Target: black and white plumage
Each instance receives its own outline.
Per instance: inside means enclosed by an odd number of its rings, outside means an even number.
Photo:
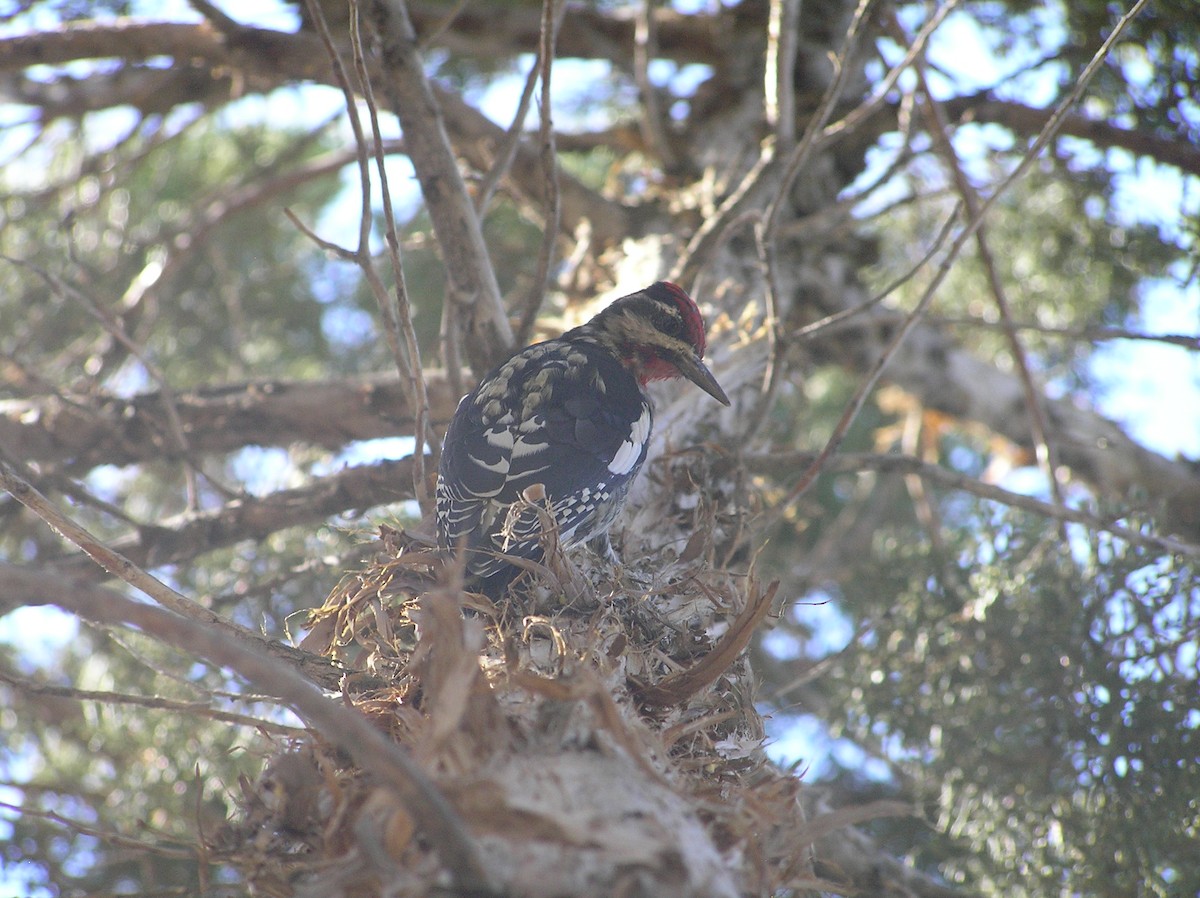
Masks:
[[[685,376],[726,406],[730,402],[702,360],[706,345],[704,321],[693,300],[677,285],[661,282],[616,300],[588,322],[554,339],[524,348],[487,375],[476,389],[461,399],[444,440],[437,486],[437,525],[439,545],[448,550],[464,549],[470,586],[497,596],[519,571],[503,555],[542,559],[542,516],[523,497],[543,494],[564,548],[595,540],[607,546],[607,531],[622,508],[629,487],[645,460],[653,414],[643,387],[654,380]]]

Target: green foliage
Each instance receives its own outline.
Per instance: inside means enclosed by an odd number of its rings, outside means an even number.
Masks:
[[[14,166],[7,184],[7,223],[0,241],[5,256],[39,265],[39,269],[8,263],[0,267],[0,315],[20,325],[0,336],[4,352],[37,368],[34,359],[56,358],[58,371],[102,380],[121,390],[150,388],[147,371],[124,351],[119,338],[81,340],[103,316],[140,344],[146,360],[170,373],[170,386],[177,389],[210,382],[218,371],[233,379],[252,370],[257,377],[311,375],[326,368],[328,353],[321,323],[327,310],[313,289],[325,263],[310,242],[280,212],[281,201],[249,204],[225,218],[229,200],[268,179],[279,166],[314,156],[324,148],[321,138],[262,125],[230,128],[204,120],[189,127],[185,136],[151,144],[152,136],[134,139],[135,161],[117,178],[78,173],[77,145],[90,137],[86,127],[43,149],[52,181],[75,182],[68,194],[24,190]],[[282,199],[304,220],[331,199],[338,188],[335,178],[307,182]],[[127,289],[131,282],[145,286],[140,295]],[[57,280],[48,287],[40,271]]]
[[[1170,139],[1200,140],[1200,111],[1194,94],[1183,86],[1196,83],[1200,67],[1200,25],[1192,0],[1159,0],[1148,4],[1129,24],[1117,53],[1103,65],[1094,83],[1092,112],[1098,116],[1121,118],[1125,127]],[[1000,53],[1022,52],[1050,59],[1061,68],[1060,85],[1072,83],[1131,4],[1116,4],[1102,0],[1045,3],[1040,0],[1011,0],[1000,4],[991,0],[976,0],[965,5],[965,10],[985,27],[987,40]]]
[[[1195,567],[1170,557],[1156,557],[1115,540],[1074,533],[1073,545],[1064,545],[1054,524],[984,506],[974,508],[943,551],[893,538],[885,548],[886,564],[870,563],[843,587],[845,605],[868,629],[834,664],[832,701],[846,709],[846,732],[870,745],[884,734],[897,745],[898,767],[928,801],[930,817],[940,835],[920,850],[925,861],[940,860],[945,876],[983,893],[1018,895],[1119,894],[1192,895],[1200,885],[1195,859],[1200,842],[1200,769],[1192,761],[1200,750],[1200,703],[1197,699],[1200,588]]]
[[[26,807],[41,809],[46,816],[27,813],[7,820],[12,836],[0,842],[0,861],[7,870],[26,860],[34,884],[54,887],[60,895],[109,891],[122,882],[154,882],[157,886],[196,889],[200,874],[195,846],[201,830],[211,833],[228,816],[239,774],[254,776],[269,745],[255,727],[202,722],[213,692],[232,686],[219,673],[130,633],[108,634],[83,628],[55,657],[55,672],[34,675],[43,684],[96,692],[96,700],[44,696],[0,684],[4,725],[0,730],[0,777],[20,781]],[[195,713],[160,706],[169,701],[197,702]],[[227,705],[244,713],[264,713],[250,702]],[[112,850],[122,842],[146,846],[147,852]],[[150,704],[125,704],[116,696],[133,693]]]
[[[1162,277],[1178,254],[1148,225],[1120,221],[1113,209],[1112,176],[1086,171],[1064,170],[1065,162],[1050,160],[1012,187],[984,231],[1007,302],[1032,366],[1046,379],[1066,378],[1075,389],[1088,385],[1089,345],[1076,339],[1078,331],[1105,325],[1119,328],[1137,313],[1140,286],[1147,278]],[[973,244],[952,268],[934,300],[933,316],[947,320],[985,357],[1010,355],[1009,343],[999,325],[1000,316],[987,273]],[[882,239],[880,261],[868,271],[870,283],[879,290],[913,269],[953,209],[955,198],[948,194],[939,199],[893,207],[875,222]],[[915,306],[929,279],[924,273],[896,289],[892,301],[903,310]],[[913,171],[914,194],[935,196],[947,185],[942,171]],[[911,240],[912,234],[927,234],[923,243]]]

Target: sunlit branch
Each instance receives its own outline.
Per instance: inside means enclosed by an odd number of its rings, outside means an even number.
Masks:
[[[352,466],[325,477],[316,478],[302,487],[272,492],[262,498],[246,497],[231,500],[213,510],[188,513],[163,520],[152,526],[141,525],[130,536],[110,541],[109,547],[133,563],[150,568],[185,563],[210,552],[248,540],[262,541],[274,533],[294,527],[316,524],[332,516],[398,503],[415,498],[412,489],[412,456],[403,459]],[[76,557],[67,559],[37,559],[40,563],[58,572],[84,578],[102,577],[100,570]]]
[[[148,696],[54,685],[14,675],[0,668],[0,681],[29,696],[65,699],[75,702],[93,702],[105,705],[121,705],[195,716],[235,724],[279,736],[296,737],[306,732],[303,728],[290,726],[259,717],[219,709],[204,701],[181,701],[154,695]],[[61,604],[54,597],[54,590],[72,590],[78,587],[77,581],[65,579],[57,582],[52,575],[41,578],[47,593],[44,600],[47,604]],[[10,570],[8,565],[0,565],[0,588],[7,592],[5,581]]]
[[[815,480],[825,462],[836,451],[891,358],[919,320],[967,242],[971,240],[992,207],[1007,190],[1025,174],[1053,138],[1063,118],[1078,100],[1124,30],[1149,0],[1139,0],[1132,9],[1121,19],[1061,102],[1041,133],[1014,169],[979,206],[950,247],[919,300],[878,358],[852,398],[825,446],[778,508],[779,513],[805,493]]]
[[[549,286],[561,221],[561,190],[552,114],[552,74],[558,34],[564,7],[560,0],[543,0],[542,31],[538,57],[539,77],[541,85],[538,142],[544,201],[542,236],[538,251],[535,273],[526,298],[520,311],[515,341],[518,346],[528,343]]]
[[[449,301],[459,304],[460,319],[470,337],[465,344],[473,368],[483,372],[513,348],[513,338],[478,217],[468,195],[443,124],[442,115],[425,72],[406,4],[400,0],[371,0],[371,18],[379,39],[385,84],[393,111],[400,120],[409,154],[422,189],[443,256],[454,261],[446,266]]]
[[[1055,503],[1065,505],[1059,478],[1060,472],[1057,450],[1050,437],[1041,391],[1034,383],[1026,353],[1019,336],[1012,324],[1011,306],[989,242],[987,224],[981,221],[975,232],[974,239],[979,259],[1002,323],[1002,328],[1022,386],[1037,461],[1046,477]],[[915,61],[914,70],[921,87],[922,97],[921,107],[924,111],[935,146],[949,168],[954,183],[969,217],[973,218],[979,215],[980,198],[964,172],[949,134],[946,116],[928,86],[923,56]],[[890,24],[895,35],[903,42],[905,36],[898,22],[893,18]],[[1061,534],[1064,542],[1069,538],[1064,526]]]
[[[262,642],[255,634],[219,616],[158,580],[136,564],[98,539],[86,529],[65,516],[43,495],[17,474],[7,461],[0,460],[0,485],[60,535],[81,549],[96,565],[142,592],[176,614],[188,619],[213,626],[235,638],[249,640],[254,644]]]
[[[262,381],[230,384],[177,393],[174,398],[180,424],[194,453],[228,453],[249,445],[284,446],[299,442],[332,450],[344,447],[348,442],[414,434],[415,415],[407,388],[392,377],[377,377],[322,381]],[[125,465],[156,459],[178,459],[171,442],[162,393],[146,393],[131,398],[105,397],[76,397],[70,394],[0,402],[0,443],[13,458],[36,463],[46,472],[82,473],[100,464]],[[426,372],[431,404],[430,422],[444,425],[452,415],[458,398],[442,370]]]
[[[377,729],[363,714],[327,697],[291,665],[247,645],[236,633],[227,632],[228,623],[217,621],[202,623],[147,604],[135,602],[107,589],[93,586],[57,596],[59,607],[101,625],[135,628],[158,641],[235,671],[259,690],[287,704],[324,738],[348,752],[363,769],[371,773],[399,798],[440,856],[455,884],[463,893],[483,896],[492,894],[472,840],[458,814],[407,753]],[[36,574],[29,581],[18,585],[23,595],[40,596]]]
[[[1059,521],[1080,524],[1099,532],[1107,532],[1131,544],[1161,552],[1200,557],[1200,545],[1168,536],[1144,533],[1077,508],[1059,505],[985,483],[973,477],[910,456],[857,453],[841,453],[823,462],[822,472],[832,474],[857,473],[868,470],[884,473],[914,474],[940,487],[955,489]],[[789,453],[754,453],[742,456],[742,460],[749,471],[783,477],[794,475],[798,468],[809,468],[821,458],[818,452],[793,452]]]

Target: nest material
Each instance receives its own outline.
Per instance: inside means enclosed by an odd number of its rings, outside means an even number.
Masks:
[[[636,570],[615,569],[580,552],[568,560],[558,551],[501,605],[448,585],[446,568],[429,546],[397,530],[381,528],[377,557],[364,571],[347,578],[317,613],[306,646],[342,663],[341,700],[351,704],[408,751],[466,824],[491,882],[504,894],[519,896],[738,896],[813,884],[808,850],[814,834],[803,818],[797,780],[776,770],[761,751],[764,735],[742,649],[771,607],[775,587],[713,569],[709,561],[718,524],[710,513],[703,541],[689,540],[681,552],[665,550]],[[308,739],[283,749],[256,783],[243,783],[243,813],[214,848],[241,870],[258,893],[275,896],[439,895],[450,881],[436,850],[397,798],[311,731]]]

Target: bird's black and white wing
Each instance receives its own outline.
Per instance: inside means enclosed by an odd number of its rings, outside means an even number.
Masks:
[[[651,428],[651,408],[631,374],[608,353],[590,344],[551,341],[527,348],[494,371],[475,391],[463,398],[447,431],[439,472],[437,499],[439,539],[444,548],[468,550],[468,572],[485,580],[509,566],[500,554],[540,559],[542,525],[537,511],[521,500],[527,489],[540,483],[564,545],[568,547],[603,534],[612,522],[631,481],[644,461]]]

